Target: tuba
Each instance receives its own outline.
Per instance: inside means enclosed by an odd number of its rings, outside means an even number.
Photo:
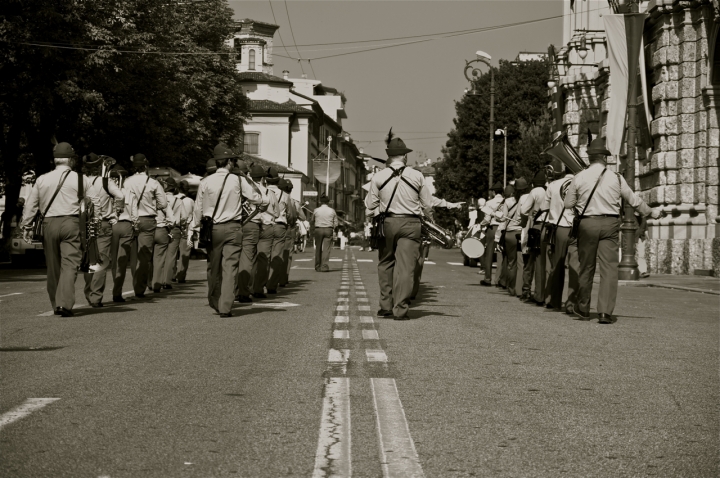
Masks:
[[[547,154],[561,161],[573,174],[577,174],[588,167],[587,163],[581,158],[569,141],[566,132],[561,132],[556,136],[551,145],[551,146],[544,150],[543,153]]]
[[[82,257],[79,271],[90,274],[104,271],[109,265],[109,261],[103,262],[97,242],[97,237],[102,224],[101,220],[95,218],[94,205],[86,193],[80,202],[80,233]],[[109,180],[111,168],[116,162],[113,158],[106,156],[102,156],[101,178],[103,183],[103,187],[107,190],[107,185]]]
[[[444,248],[451,248],[454,240],[452,235],[429,219],[425,217],[421,217],[421,236],[437,243]]]

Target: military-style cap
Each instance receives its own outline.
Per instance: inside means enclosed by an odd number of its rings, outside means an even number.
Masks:
[[[217,170],[217,166],[215,160],[213,159],[209,159],[206,163],[206,172],[211,173],[215,172]]]
[[[516,179],[514,187],[516,191],[522,191],[527,189],[528,185],[527,181],[523,178],[519,178],[517,179]]]
[[[129,173],[128,172],[124,167],[119,164],[115,164],[110,173],[111,178],[112,177],[118,177],[121,175],[125,176]]]
[[[165,189],[173,190],[177,188],[177,183],[173,177],[169,176],[165,178],[163,182],[165,186]]]
[[[91,153],[85,156],[83,156],[83,161],[86,165],[90,166],[99,165],[101,161],[100,157],[92,151]]]
[[[145,155],[141,153],[138,153],[133,156],[132,162],[134,166],[145,166],[149,164],[149,163]]]
[[[267,183],[272,185],[276,185],[278,184],[280,179],[278,170],[274,167],[270,167],[268,170],[267,175]]]
[[[612,153],[608,150],[606,146],[606,142],[605,138],[598,137],[593,140],[589,145],[587,149],[587,155],[594,154],[599,154],[607,156],[610,156]]]
[[[244,161],[239,160],[235,166],[232,173],[245,175],[249,173],[249,169],[247,165]]]
[[[279,184],[278,183],[278,188],[282,191],[289,193],[293,190],[293,186],[292,182],[286,179],[282,178],[281,177]]]
[[[319,202],[322,203],[329,203],[330,200],[328,196],[324,193],[322,193],[319,198]]]
[[[546,180],[546,175],[544,170],[540,170],[534,177],[532,182],[534,186],[538,187],[544,185],[547,179]]]
[[[239,154],[234,153],[230,147],[225,144],[221,142],[214,149],[213,153],[214,159],[236,158]]]
[[[504,188],[501,182],[497,181],[493,186],[491,189],[496,192],[502,192]]]
[[[250,175],[252,179],[260,179],[267,176],[267,172],[266,171],[262,166],[255,164],[253,164],[250,170]]]
[[[53,150],[53,158],[73,158],[77,156],[74,150],[70,144],[66,142],[63,142],[56,144]]]
[[[394,137],[393,133],[391,128],[386,138],[386,152],[388,156],[398,156],[406,154],[414,150],[407,148],[405,144],[402,139]]]

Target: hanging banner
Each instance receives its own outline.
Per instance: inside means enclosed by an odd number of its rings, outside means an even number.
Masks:
[[[321,183],[326,185],[329,180],[329,185],[335,183],[340,176],[342,167],[342,161],[334,160],[329,161],[326,159],[318,159],[313,162],[313,167],[314,177]],[[329,171],[329,178],[328,175],[328,169]]]
[[[603,15],[603,19],[608,41],[611,93],[608,111],[606,134],[607,147],[614,156],[618,157],[621,150],[625,128],[630,80],[636,81],[642,40],[644,21],[648,14],[642,13],[634,13],[632,14],[609,14]]]

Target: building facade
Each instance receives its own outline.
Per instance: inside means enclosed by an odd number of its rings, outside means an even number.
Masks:
[[[720,7],[718,0],[652,0],[640,2],[640,11],[649,13],[644,25],[644,62],[639,70],[647,86],[638,98],[638,111],[644,111],[647,103],[650,118],[647,122],[643,114],[638,115],[639,133],[637,155],[633,162],[636,176],[635,189],[650,206],[662,208],[665,216],[649,222],[646,258],[650,273],[692,274],[713,272],[720,276],[720,217],[718,212],[720,137]],[[605,136],[609,99],[612,94],[612,75],[607,57],[607,42],[602,15],[614,12],[618,2],[575,1],[573,10],[569,0],[565,4],[564,43],[557,51],[559,81],[553,106],[571,142],[582,156],[586,157],[586,131]],[[627,159],[624,148],[619,157],[610,160],[611,168],[621,171]]]

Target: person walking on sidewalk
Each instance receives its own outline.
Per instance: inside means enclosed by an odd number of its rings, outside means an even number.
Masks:
[[[329,206],[329,197],[323,193],[319,199],[320,205],[313,211],[313,216],[315,247],[315,270],[319,272],[328,272],[329,268],[328,263],[332,246],[332,241],[333,233],[338,224],[337,215],[335,210]]]

